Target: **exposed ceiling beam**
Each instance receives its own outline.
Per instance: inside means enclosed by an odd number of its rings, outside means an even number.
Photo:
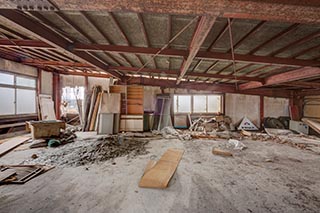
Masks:
[[[296,82],[291,82],[281,83],[281,85],[290,86],[294,86],[304,88],[309,88],[320,89],[320,83],[316,82],[308,82],[298,81],[294,81]]]
[[[198,77],[214,78],[227,79],[236,80],[255,81],[260,81],[264,80],[259,78],[253,77],[238,76],[230,75],[214,74],[194,72],[190,72],[186,74],[187,76]],[[135,72],[139,71],[139,74],[144,73],[152,73],[173,75],[177,76],[178,72],[178,70],[166,70],[154,69],[144,68],[140,70],[140,68],[130,67],[116,67],[110,66],[110,69],[113,70],[117,70],[127,72]]]
[[[61,53],[71,56],[78,59],[80,61],[84,61],[89,64],[98,68],[105,72],[108,70],[108,66],[102,62],[98,60],[89,54],[85,52],[76,52],[69,49],[73,44],[69,42],[49,29],[40,24],[35,22],[18,11],[12,10],[0,10],[0,22],[6,25],[11,26],[20,30],[29,35],[36,37],[36,38],[45,42],[52,46],[57,48]],[[115,72],[109,71],[111,75],[117,78],[121,78],[122,77],[119,73]]]
[[[302,66],[320,66],[320,62],[315,60],[306,60],[290,58],[284,58],[268,56],[245,55],[239,54],[235,54],[235,61],[240,62],[261,64],[276,65],[281,65],[297,67]],[[122,46],[116,45],[87,44],[80,43],[76,43],[68,48],[75,51],[82,51],[103,52],[101,51],[110,52],[124,53],[143,54],[156,54],[160,50],[159,48],[143,47]],[[0,46],[7,47],[14,47],[18,46],[24,48],[36,48],[53,49],[55,48],[42,41],[27,40],[11,39],[0,39]],[[224,53],[203,51],[199,51],[196,55],[196,58],[207,60],[220,60],[231,61],[233,56],[229,53]],[[172,49],[170,48],[162,50],[159,55],[174,57],[188,57],[188,51],[184,50]]]
[[[201,16],[196,28],[189,46],[189,52],[188,57],[184,60],[180,69],[180,74],[177,81],[178,85],[187,72],[193,60],[196,56],[201,46],[211,29],[216,19],[216,17],[206,16]]]
[[[220,0],[203,1],[195,0],[177,0],[173,1],[163,0],[147,0],[143,1],[139,0],[98,0],[92,1],[89,5],[87,0],[52,0],[53,4],[61,10],[101,11],[117,12],[121,11],[136,12],[161,13],[168,14],[197,15],[211,15],[215,16],[219,14],[224,17],[235,18],[240,18],[288,22],[303,23],[320,23],[320,4],[318,0],[259,0],[261,1],[253,0],[232,0],[234,1]],[[1,8],[17,9],[18,4],[24,1],[14,1],[0,0]],[[33,4],[35,10],[39,9],[34,4]]]
[[[302,68],[287,72],[270,76],[270,77],[265,78],[264,83],[262,82],[250,82],[242,84],[239,87],[240,90],[244,90],[262,87],[264,86],[268,86],[285,83],[295,81],[299,81],[299,80],[311,78],[320,76],[320,68],[314,67],[304,67],[306,68]]]
[[[146,78],[140,77],[129,77],[125,83],[128,84],[135,84],[149,86],[154,86],[166,88],[181,88],[193,90],[199,90],[210,91],[214,93],[237,93],[241,94],[260,95],[274,97],[291,97],[293,91],[280,89],[279,90],[273,89],[256,89],[245,91],[236,90],[235,85],[225,84],[200,83],[194,82],[189,82],[183,81],[178,85],[176,85],[176,81],[173,80],[163,79]]]

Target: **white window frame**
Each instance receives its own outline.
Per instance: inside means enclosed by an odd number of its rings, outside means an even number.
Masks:
[[[224,95],[222,94],[174,94],[174,96],[177,96],[177,100],[175,103],[173,100],[173,104],[175,104],[177,108],[177,112],[174,111],[174,114],[223,114],[224,112],[223,104],[224,102]],[[191,112],[179,112],[179,107],[178,102],[179,96],[190,96],[191,106]],[[206,96],[206,112],[194,112],[194,96]],[[220,96],[220,112],[208,112],[208,96]],[[174,107],[173,108],[174,110]]]
[[[37,111],[38,111],[36,104],[37,104],[37,99],[36,101],[37,95],[37,86],[38,88],[37,82],[37,78],[32,76],[15,73],[7,71],[0,70],[0,73],[12,75],[14,78],[14,80],[13,85],[3,84],[0,83],[0,87],[3,88],[9,88],[14,89],[14,113],[12,114],[0,115],[0,118],[5,117],[15,116],[32,115],[37,115]],[[35,91],[35,112],[33,113],[17,113],[17,89],[31,90]],[[35,80],[35,87],[21,86],[17,85],[17,77],[28,78],[34,80]]]

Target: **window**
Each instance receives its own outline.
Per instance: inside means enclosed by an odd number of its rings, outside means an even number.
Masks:
[[[0,115],[15,115],[28,114],[32,114],[36,113],[36,79],[34,78],[20,75],[9,73],[0,72],[0,98],[1,102],[0,107]]]
[[[174,98],[174,104],[175,102],[174,111],[176,113],[190,113],[191,111],[191,96],[189,95],[175,95]]]
[[[82,105],[84,98],[84,87],[80,87],[76,86],[77,87],[64,87],[62,90],[63,109],[63,113],[69,113],[78,114],[79,112],[78,107],[82,108],[81,104]]]
[[[221,113],[222,111],[222,99],[221,95],[174,95],[174,112],[177,113]]]

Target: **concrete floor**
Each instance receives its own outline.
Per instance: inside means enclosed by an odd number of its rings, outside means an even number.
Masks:
[[[271,142],[243,141],[248,148],[236,154],[233,158],[216,156],[211,153],[212,147],[225,142],[225,140],[212,141],[204,140],[180,141],[176,139],[153,140],[147,145],[150,153],[129,160],[125,157],[115,159],[116,164],[112,165],[110,161],[96,165],[66,168],[56,168],[35,178],[23,185],[10,185],[0,186],[0,212],[96,212],[217,212],[319,212],[320,206],[320,159],[318,155],[308,151],[296,149],[288,146]],[[154,158],[159,159],[164,152],[171,147],[181,148],[186,151],[168,188],[163,190],[139,188],[138,182],[149,159]],[[0,158],[0,164],[17,164],[30,157],[39,150],[24,150],[22,151],[13,151]],[[274,162],[267,162],[269,158]]]

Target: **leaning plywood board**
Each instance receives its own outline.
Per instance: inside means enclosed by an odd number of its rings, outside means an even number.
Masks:
[[[103,93],[101,101],[100,112],[101,113],[120,113],[121,111],[121,94],[113,93]]]
[[[309,119],[303,118],[302,121],[309,126],[318,133],[320,134],[320,123]]]
[[[151,188],[165,188],[167,187],[170,180],[174,174],[181,159],[184,152],[184,150],[176,149],[168,149],[162,156],[158,162],[152,167],[153,162],[149,162],[144,174],[141,179],[139,185],[139,187]]]
[[[41,114],[41,119],[44,120],[56,120],[54,105],[54,103],[51,96],[49,95],[41,95],[43,94],[39,95],[39,103]]]
[[[5,154],[11,150],[18,146],[24,142],[30,139],[30,137],[28,136],[22,136],[18,137],[15,137],[11,139],[8,140],[0,145],[0,156],[4,155]]]

